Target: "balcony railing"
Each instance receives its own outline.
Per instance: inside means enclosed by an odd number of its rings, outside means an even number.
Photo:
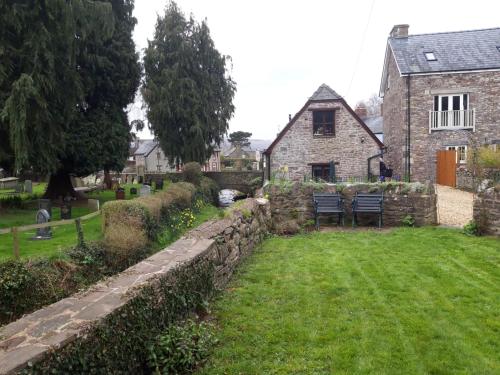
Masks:
[[[468,110],[437,111],[429,111],[429,133],[436,130],[447,130],[470,129],[475,130],[475,109],[470,109]]]

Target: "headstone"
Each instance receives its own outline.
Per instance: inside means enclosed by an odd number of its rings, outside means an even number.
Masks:
[[[147,185],[143,185],[140,190],[140,196],[149,196],[151,193],[151,186]]]
[[[30,180],[25,180],[24,185],[24,189],[25,193],[32,194],[33,192],[32,181]]]
[[[31,239],[35,240],[40,240],[51,239],[52,237],[51,228],[49,227],[45,227],[43,228],[39,228],[36,232],[36,236]],[[50,216],[49,212],[45,209],[39,209],[36,215],[36,223],[39,224],[47,223],[49,222],[51,217]]]
[[[51,203],[50,199],[39,199],[38,202],[38,208],[39,210],[43,209],[47,211],[48,212],[50,217],[52,217]]]
[[[156,184],[156,189],[159,190],[163,190],[163,186],[164,184],[163,179],[161,179],[157,181]]]
[[[19,194],[23,192],[24,188],[23,184],[19,183],[18,183],[15,188],[15,193]]]
[[[133,187],[131,188],[130,189],[130,195],[137,195],[137,188]]]
[[[63,203],[60,210],[61,214],[61,219],[63,220],[67,220],[71,219],[72,210],[71,201],[71,197],[66,197],[65,199],[64,197]]]
[[[100,209],[100,203],[98,199],[88,199],[87,204],[88,202],[88,207],[92,212],[97,211]]]
[[[118,200],[124,200],[125,198],[125,189],[120,187],[116,189],[115,195],[115,199]]]

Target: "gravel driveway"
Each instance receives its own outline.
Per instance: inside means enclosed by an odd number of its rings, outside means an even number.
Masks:
[[[449,226],[462,227],[472,219],[473,207],[473,194],[471,193],[446,186],[439,185],[435,185],[438,198],[437,209],[438,207],[438,220],[441,225]]]

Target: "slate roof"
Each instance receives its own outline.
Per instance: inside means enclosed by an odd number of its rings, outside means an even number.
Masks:
[[[144,140],[140,145],[137,150],[136,149],[135,155],[146,155],[146,156],[150,154],[158,144],[158,142],[154,140]]]
[[[491,29],[412,35],[405,37],[390,37],[388,41],[397,62],[401,74],[411,74],[456,71],[483,70],[500,68],[500,28],[491,28]],[[424,52],[433,52],[437,61],[427,61]]]
[[[332,89],[327,85],[326,84],[322,84],[313,94],[310,98],[309,100],[312,101],[333,100],[337,99],[341,99],[341,97]]]
[[[383,133],[383,116],[369,116],[371,117],[362,118],[362,119],[369,128],[374,134],[379,134]]]

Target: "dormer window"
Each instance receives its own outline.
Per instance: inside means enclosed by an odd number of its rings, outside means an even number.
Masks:
[[[427,61],[437,61],[437,57],[436,59],[434,52],[425,52],[424,54]]]

